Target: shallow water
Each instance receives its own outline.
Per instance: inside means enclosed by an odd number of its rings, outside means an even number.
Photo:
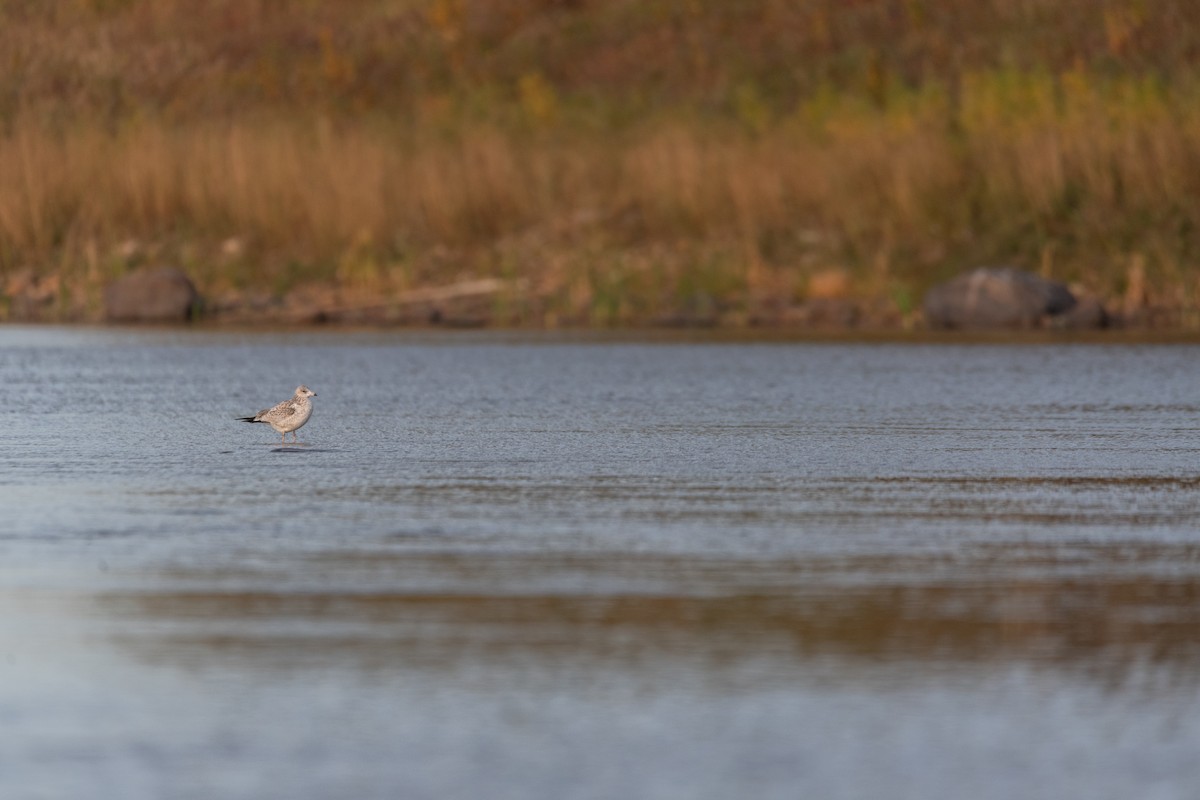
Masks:
[[[523,336],[314,333],[272,334],[0,328],[0,797],[7,798],[986,798],[1193,798],[1200,792],[1200,376],[1200,346],[639,343]],[[301,445],[282,447],[271,429],[233,421],[285,397],[302,381],[319,393]]]

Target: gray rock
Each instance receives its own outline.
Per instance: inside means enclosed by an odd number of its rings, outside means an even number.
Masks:
[[[168,266],[137,271],[121,278],[108,286],[104,294],[107,320],[115,322],[185,322],[193,318],[199,307],[200,297],[190,279],[180,270]]]
[[[1054,326],[1056,319],[1068,314],[1077,306],[1077,299],[1066,285],[1010,268],[980,268],[929,289],[922,303],[926,322],[933,328],[970,329],[1012,329]]]

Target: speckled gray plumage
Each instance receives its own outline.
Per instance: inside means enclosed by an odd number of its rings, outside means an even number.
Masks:
[[[295,441],[299,441],[296,430],[305,425],[311,416],[313,407],[310,398],[317,395],[307,387],[301,384],[290,399],[281,402],[250,417],[243,417],[238,420],[249,422],[269,424],[275,431],[281,434],[281,440],[286,442],[286,433],[292,432]]]

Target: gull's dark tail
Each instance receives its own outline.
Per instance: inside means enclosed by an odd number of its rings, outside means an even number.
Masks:
[[[263,422],[263,421],[253,416],[246,417],[236,418],[238,421],[242,421],[250,423]]]

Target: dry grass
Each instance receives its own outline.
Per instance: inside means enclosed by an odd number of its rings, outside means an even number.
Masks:
[[[1169,42],[1198,38],[1173,4],[1101,3],[961,3],[959,20],[996,26],[991,38],[955,29],[919,2],[860,4],[857,11],[832,2],[727,4],[506,2],[481,12],[462,2],[354,2],[356,16],[318,4],[209,2],[207,15],[191,19],[192,4],[127,1],[6,5],[0,38],[29,79],[0,98],[0,272],[56,272],[89,307],[109,278],[148,258],[182,262],[209,292],[326,282],[374,295],[471,276],[500,276],[514,288],[505,305],[516,321],[636,321],[675,311],[714,307],[735,317],[767,297],[786,302],[802,295],[808,276],[834,267],[850,272],[856,292],[890,299],[903,312],[928,283],[980,263],[1005,260],[1119,295],[1135,263],[1153,294],[1196,304],[1195,256],[1200,247],[1200,75]],[[988,54],[1036,29],[1044,50],[1017,50],[1029,63],[1001,64]],[[790,33],[810,65],[827,70],[815,83],[810,70],[782,69]],[[1050,45],[1076,29],[1074,60]],[[666,103],[660,111],[639,114],[647,89]],[[544,46],[547,36],[559,36],[536,62],[521,54]],[[955,61],[940,50],[958,39],[965,45]],[[412,46],[389,61],[397,39]],[[192,24],[194,43],[178,37]]]

